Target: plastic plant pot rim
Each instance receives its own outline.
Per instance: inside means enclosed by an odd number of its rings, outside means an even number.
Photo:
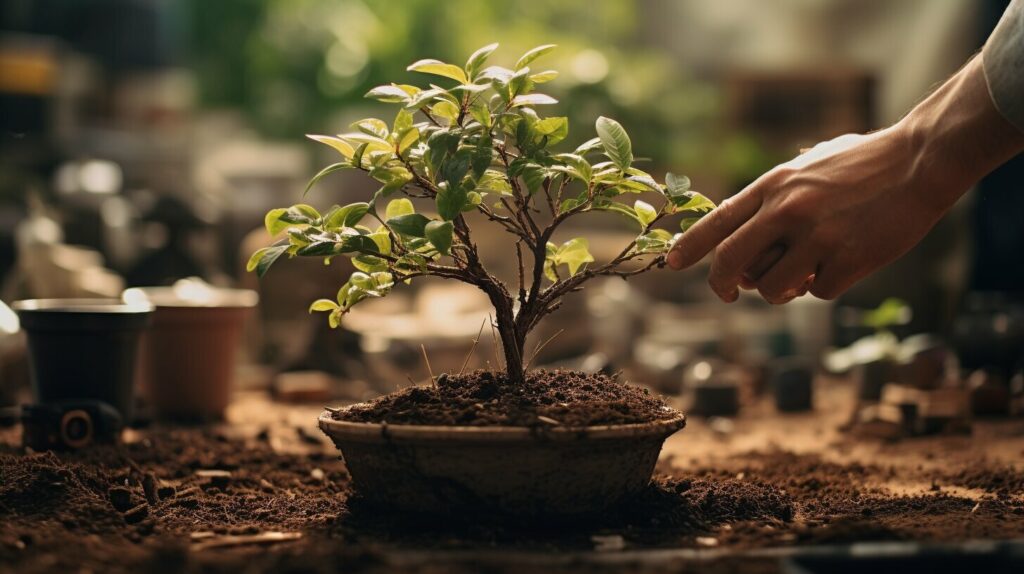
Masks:
[[[191,300],[178,297],[175,293],[173,287],[133,287],[125,290],[122,295],[123,301],[133,303],[138,302],[152,305],[158,308],[211,309],[245,309],[255,307],[259,301],[258,293],[254,290],[242,289],[215,288],[213,299],[205,300]]]
[[[643,423],[578,427],[547,426],[543,427],[410,425],[340,421],[333,418],[334,409],[325,410],[318,418],[319,428],[334,440],[374,444],[397,443],[443,442],[460,443],[500,443],[521,442],[525,440],[564,441],[639,438],[659,436],[667,437],[686,426],[686,416],[669,408],[676,414],[671,418]]]
[[[148,314],[153,312],[155,307],[149,303],[141,302],[134,302],[128,303],[118,299],[88,298],[58,298],[54,299],[34,299],[15,301],[10,307],[18,313],[53,313],[109,315],[116,314]]]

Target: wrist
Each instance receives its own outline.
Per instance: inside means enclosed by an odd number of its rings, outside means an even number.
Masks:
[[[981,58],[975,58],[892,128],[900,137],[913,166],[908,175],[924,193],[928,194],[930,201],[948,207],[980,179],[1024,149],[1024,135],[1014,128],[996,109],[989,94],[984,74]]]

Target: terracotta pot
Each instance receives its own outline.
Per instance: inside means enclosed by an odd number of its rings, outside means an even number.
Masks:
[[[461,508],[483,509],[517,517],[599,513],[648,486],[664,439],[685,426],[685,416],[679,413],[671,419],[648,423],[577,428],[471,427],[392,425],[338,421],[326,410],[319,418],[319,425],[341,451],[357,492],[372,502],[405,511],[428,513],[450,513]]]
[[[124,294],[125,300],[148,300],[156,306],[151,327],[145,334],[141,343],[139,372],[140,388],[158,417],[185,420],[216,420],[222,418],[231,398],[236,363],[245,321],[258,298],[254,291],[216,289],[215,296],[198,300],[183,299],[171,288],[130,288]]]
[[[101,401],[117,409],[126,422],[132,418],[133,382],[139,338],[153,311],[152,306],[145,304],[122,304],[119,300],[96,299],[41,299],[15,302],[13,308],[19,316],[21,326],[27,334],[34,399],[38,404],[82,400]]]

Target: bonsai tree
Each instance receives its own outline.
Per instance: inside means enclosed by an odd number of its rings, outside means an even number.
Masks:
[[[431,59],[417,61],[407,69],[438,78],[427,89],[405,84],[382,85],[371,90],[365,96],[399,107],[391,123],[371,117],[351,124],[355,131],[337,136],[309,135],[311,139],[334,148],[342,157],[313,176],[305,192],[328,174],[345,169],[361,170],[382,185],[369,201],[333,207],[323,213],[306,203],[271,210],[264,219],[268,233],[285,237],[253,254],[247,265],[261,276],[283,255],[325,258],[325,264],[338,255],[348,256],[357,270],[339,290],[335,300],[314,300],[309,311],[326,312],[331,326],[336,328],[345,313],[364,299],[386,296],[396,284],[428,275],[458,280],[481,289],[493,305],[509,383],[524,382],[524,341],[538,322],[587,281],[600,276],[630,277],[664,265],[664,256],[678,236],[660,226],[669,215],[681,214],[680,233],[715,206],[709,199],[691,189],[688,178],[668,173],[663,184],[636,166],[630,138],[620,124],[606,116],[596,119],[596,136],[571,149],[558,150],[568,135],[567,117],[542,117],[537,110],[558,102],[535,88],[558,77],[555,70],[534,71],[530,65],[556,47],[544,44],[527,52],[510,68],[485,64],[498,45],[493,43],[474,52],[463,67]],[[614,212],[631,222],[637,234],[612,260],[597,263],[584,236],[553,242],[556,231],[570,218],[596,211]],[[465,214],[475,211],[513,237],[519,282],[509,287],[484,267]],[[436,213],[417,213],[410,198],[432,200]],[[657,197],[654,204],[630,197],[647,192]]]

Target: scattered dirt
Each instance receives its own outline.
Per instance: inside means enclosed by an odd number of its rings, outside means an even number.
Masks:
[[[420,386],[404,389],[376,399],[367,404],[336,413],[335,417],[348,421],[400,424],[487,426],[530,426],[556,424],[575,427],[597,425],[640,423],[670,418],[675,415],[662,400],[645,389],[620,382],[614,377],[559,370],[553,371],[538,370],[528,373],[525,385],[507,385],[501,373],[480,370],[460,376],[440,375],[434,386]]]
[[[595,538],[617,540],[626,548],[714,548],[729,550],[871,540],[910,540],[949,541],[981,538],[1006,539],[1024,537],[1024,509],[1020,487],[1024,473],[1001,466],[976,464],[969,473],[901,470],[871,465],[824,463],[819,457],[782,452],[750,453],[682,472],[663,462],[657,480],[637,498],[600,516],[584,520],[519,524],[496,523],[489,516],[462,516],[457,519],[390,514],[352,495],[343,463],[331,454],[298,455],[277,453],[263,434],[248,438],[229,438],[215,430],[154,428],[142,433],[140,440],[117,447],[98,447],[86,452],[27,454],[12,446],[0,447],[0,573],[71,571],[136,572],[387,572],[473,572],[481,569],[473,564],[440,568],[436,559],[424,564],[395,564],[395,550],[530,550],[554,553],[595,548]],[[914,496],[895,496],[878,486],[891,478],[920,481],[929,479],[942,485],[971,484],[988,493],[979,500],[936,492]],[[725,560],[716,571],[733,571],[739,559],[745,571],[776,571],[766,563],[750,564],[736,557]],[[598,567],[578,565],[559,571],[592,573]]]

